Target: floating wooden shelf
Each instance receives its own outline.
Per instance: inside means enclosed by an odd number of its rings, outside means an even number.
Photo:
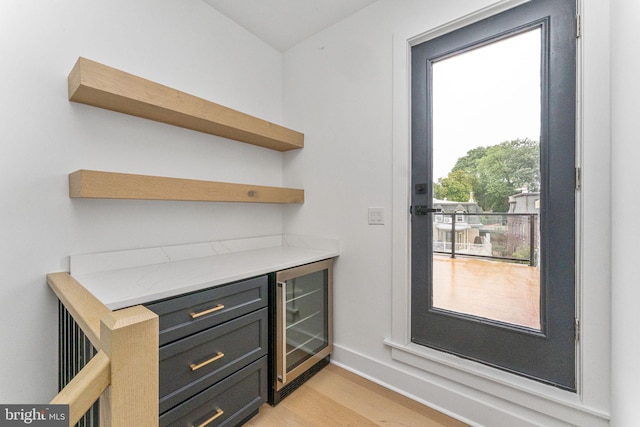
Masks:
[[[296,189],[228,183],[164,177],[85,170],[79,170],[69,174],[69,197],[74,198],[136,199],[186,201],[237,202],[268,203],[289,203],[302,204],[304,200],[304,190]]]
[[[304,134],[174,89],[84,58],[80,57],[68,77],[69,100],[195,130],[280,151],[285,151],[302,148],[304,144]]]

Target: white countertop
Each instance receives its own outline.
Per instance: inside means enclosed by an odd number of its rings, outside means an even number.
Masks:
[[[252,277],[338,256],[339,252],[339,241],[306,236],[279,235],[254,238],[200,243],[194,244],[70,256],[71,275],[111,310],[127,307]]]

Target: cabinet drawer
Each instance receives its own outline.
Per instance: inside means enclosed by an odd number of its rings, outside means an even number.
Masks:
[[[265,400],[267,385],[267,356],[263,357],[229,377],[223,380],[160,416],[160,427],[187,427],[200,426],[211,420],[206,427],[234,426],[258,410]],[[217,415],[215,419],[210,419]]]
[[[160,409],[161,413],[176,405],[259,358],[267,354],[268,338],[268,324],[267,307],[257,311],[164,346],[160,347]]]
[[[153,303],[147,304],[147,308],[159,315],[159,334],[160,346],[211,327],[234,318],[258,309],[267,306],[267,276],[258,277],[189,294]]]

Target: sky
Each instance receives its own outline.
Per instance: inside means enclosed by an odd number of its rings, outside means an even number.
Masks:
[[[458,158],[463,157],[470,149],[480,146],[488,146],[519,138],[539,141],[540,127],[540,60],[541,32],[539,28],[433,63],[433,135],[434,181],[441,177],[446,177]]]

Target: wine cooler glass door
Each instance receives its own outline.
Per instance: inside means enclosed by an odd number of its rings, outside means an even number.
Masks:
[[[278,280],[278,321],[280,334],[277,351],[279,361],[277,369],[280,383],[284,384],[296,377],[319,359],[326,356],[331,350],[330,323],[329,317],[330,307],[329,301],[330,297],[330,269],[322,266],[319,270],[307,272],[301,270],[300,275]]]

